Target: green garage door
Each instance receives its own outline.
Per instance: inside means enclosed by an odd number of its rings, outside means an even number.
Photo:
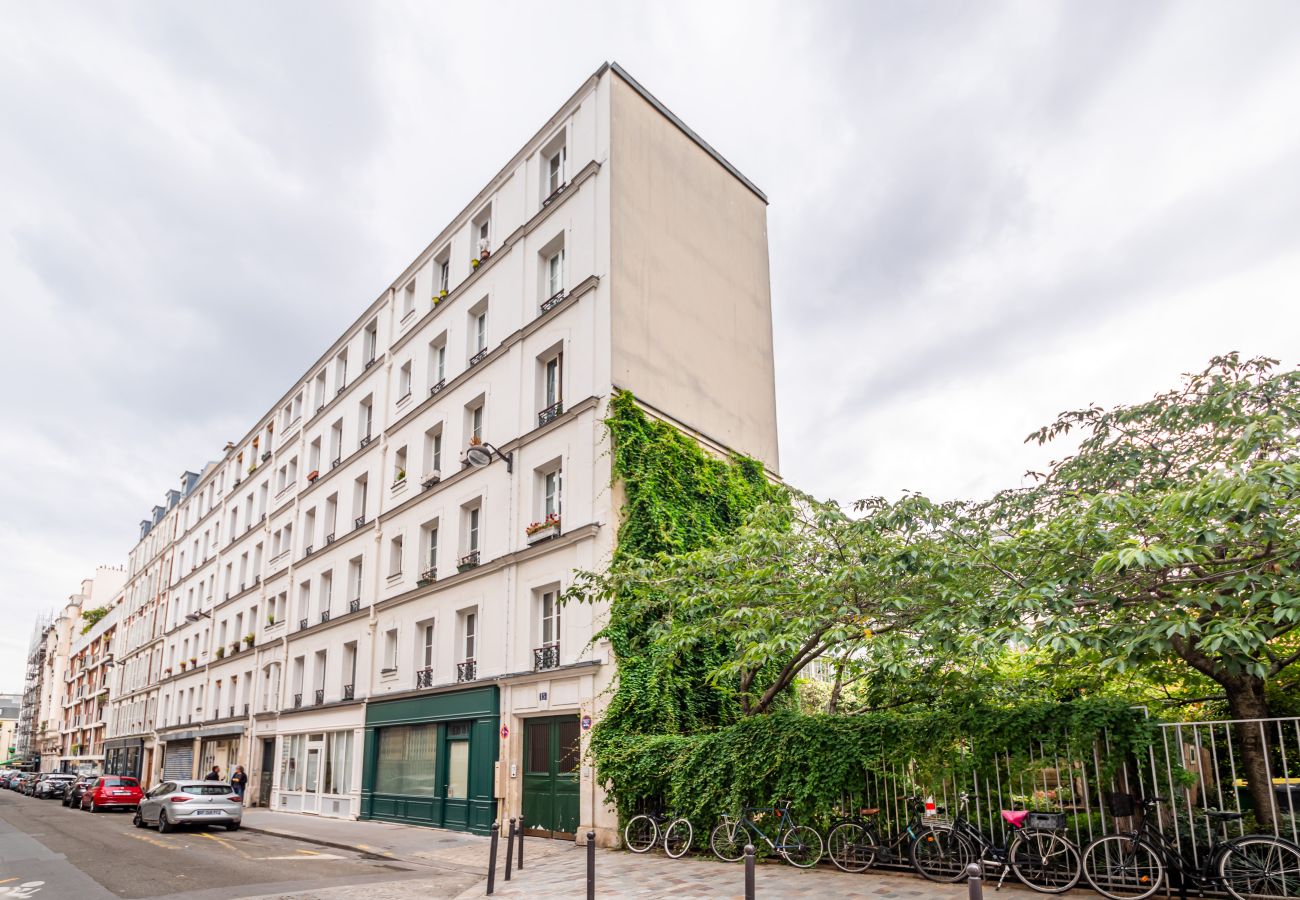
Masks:
[[[579,819],[579,787],[580,729],[577,715],[525,720],[523,821],[526,833],[547,837],[572,839],[577,831]]]

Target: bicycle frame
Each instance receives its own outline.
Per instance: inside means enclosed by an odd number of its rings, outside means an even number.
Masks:
[[[1243,838],[1221,841],[1211,831],[1211,842],[1199,865],[1185,854],[1155,823],[1151,809],[1147,809],[1137,829],[1124,834],[1135,841],[1144,843],[1158,854],[1169,875],[1172,885],[1174,874],[1179,878],[1174,887],[1193,887],[1200,890],[1222,886],[1223,880],[1217,875],[1217,865],[1222,856],[1230,852],[1233,845]]]
[[[770,807],[745,807],[737,821],[745,831],[754,837],[759,838],[772,850],[779,851],[785,847],[784,836],[798,824],[794,819],[789,807],[768,806]],[[770,837],[765,829],[754,820],[754,814],[772,813],[777,820],[776,833]]]

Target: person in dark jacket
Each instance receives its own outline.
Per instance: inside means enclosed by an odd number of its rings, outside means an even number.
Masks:
[[[220,771],[218,766],[214,765],[209,773],[204,778],[205,781],[220,781],[221,779]]]
[[[248,777],[242,765],[237,765],[235,771],[230,778],[230,782],[234,791],[242,805],[248,781]]]

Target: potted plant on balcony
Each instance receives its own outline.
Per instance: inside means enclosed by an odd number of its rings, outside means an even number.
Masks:
[[[550,513],[542,521],[529,524],[526,528],[527,543],[532,544],[558,536],[560,532],[561,519],[559,513]]]
[[[257,467],[257,465],[255,462],[250,464],[247,470],[247,473],[250,474],[254,473]]]
[[[224,658],[226,651],[224,645],[216,649],[215,653],[218,660]]]
[[[191,667],[197,667],[197,657],[191,657],[189,661]]]
[[[188,664],[186,660],[182,660],[178,663],[182,672],[186,671],[186,669]]]
[[[276,616],[272,613],[268,615],[267,621],[269,626],[273,626],[276,622]]]
[[[255,636],[252,632],[244,636],[243,640],[247,647],[251,648],[255,642]]]
[[[472,269],[476,269],[480,266],[480,261],[477,257],[471,260],[471,265]]]
[[[171,666],[164,668],[163,673],[164,676],[170,676],[173,670]]]
[[[435,298],[434,302],[435,306],[440,302],[445,299],[448,295],[448,290],[444,288],[445,289],[441,289]]]
[[[231,644],[229,653],[233,655],[238,653],[240,650],[240,641],[236,640],[235,642]]]
[[[395,476],[393,486],[396,487],[404,483],[406,477],[406,473],[405,469],[398,469]]]

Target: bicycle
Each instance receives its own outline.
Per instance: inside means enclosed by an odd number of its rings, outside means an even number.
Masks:
[[[662,840],[665,852],[671,858],[679,858],[689,851],[693,838],[693,827],[687,818],[679,816],[671,817],[658,811],[636,815],[627,822],[624,831],[625,844],[632,853],[646,853]]]
[[[736,862],[743,858],[745,844],[750,843],[758,846],[760,840],[792,865],[802,868],[811,868],[821,859],[824,849],[821,837],[812,827],[797,823],[791,810],[792,801],[783,801],[772,806],[764,807],[745,807],[739,819],[725,814],[710,834],[710,849],[721,861]],[[769,814],[776,820],[775,834],[770,836],[758,820],[766,818]]]
[[[1118,818],[1133,816],[1138,804],[1144,810],[1138,826],[1133,830],[1104,835],[1090,843],[1083,852],[1083,872],[1089,884],[1100,894],[1112,900],[1140,900],[1159,892],[1171,872],[1176,873],[1179,887],[1193,887],[1201,891],[1223,887],[1235,900],[1258,900],[1262,898],[1300,898],[1300,846],[1271,834],[1248,834],[1222,841],[1212,834],[1210,846],[1199,864],[1186,856],[1176,843],[1165,835],[1150,813],[1165,799],[1157,797],[1138,799],[1128,794],[1109,794],[1105,799],[1112,815]],[[1242,818],[1242,813],[1209,809],[1201,811],[1210,821],[1221,825]]]
[[[928,827],[924,824],[925,808],[921,797],[909,797],[904,799],[910,819],[895,833],[887,833],[885,841],[880,840],[873,821],[881,811],[877,808],[862,808],[858,817],[842,818],[828,833],[826,844],[828,853],[834,865],[846,872],[855,873],[864,871],[878,860],[886,864],[905,862],[910,859],[910,847],[920,833]]]
[[[938,882],[955,882],[965,876],[967,867],[972,862],[1000,866],[999,889],[1010,871],[1030,889],[1044,893],[1061,893],[1070,889],[1078,882],[1081,873],[1080,854],[1076,845],[1058,833],[1065,828],[1065,814],[1002,810],[1001,816],[1016,832],[1006,848],[995,845],[966,815],[970,795],[961,793],[959,813],[951,826],[925,829],[911,846],[910,854],[913,867],[927,879]]]

